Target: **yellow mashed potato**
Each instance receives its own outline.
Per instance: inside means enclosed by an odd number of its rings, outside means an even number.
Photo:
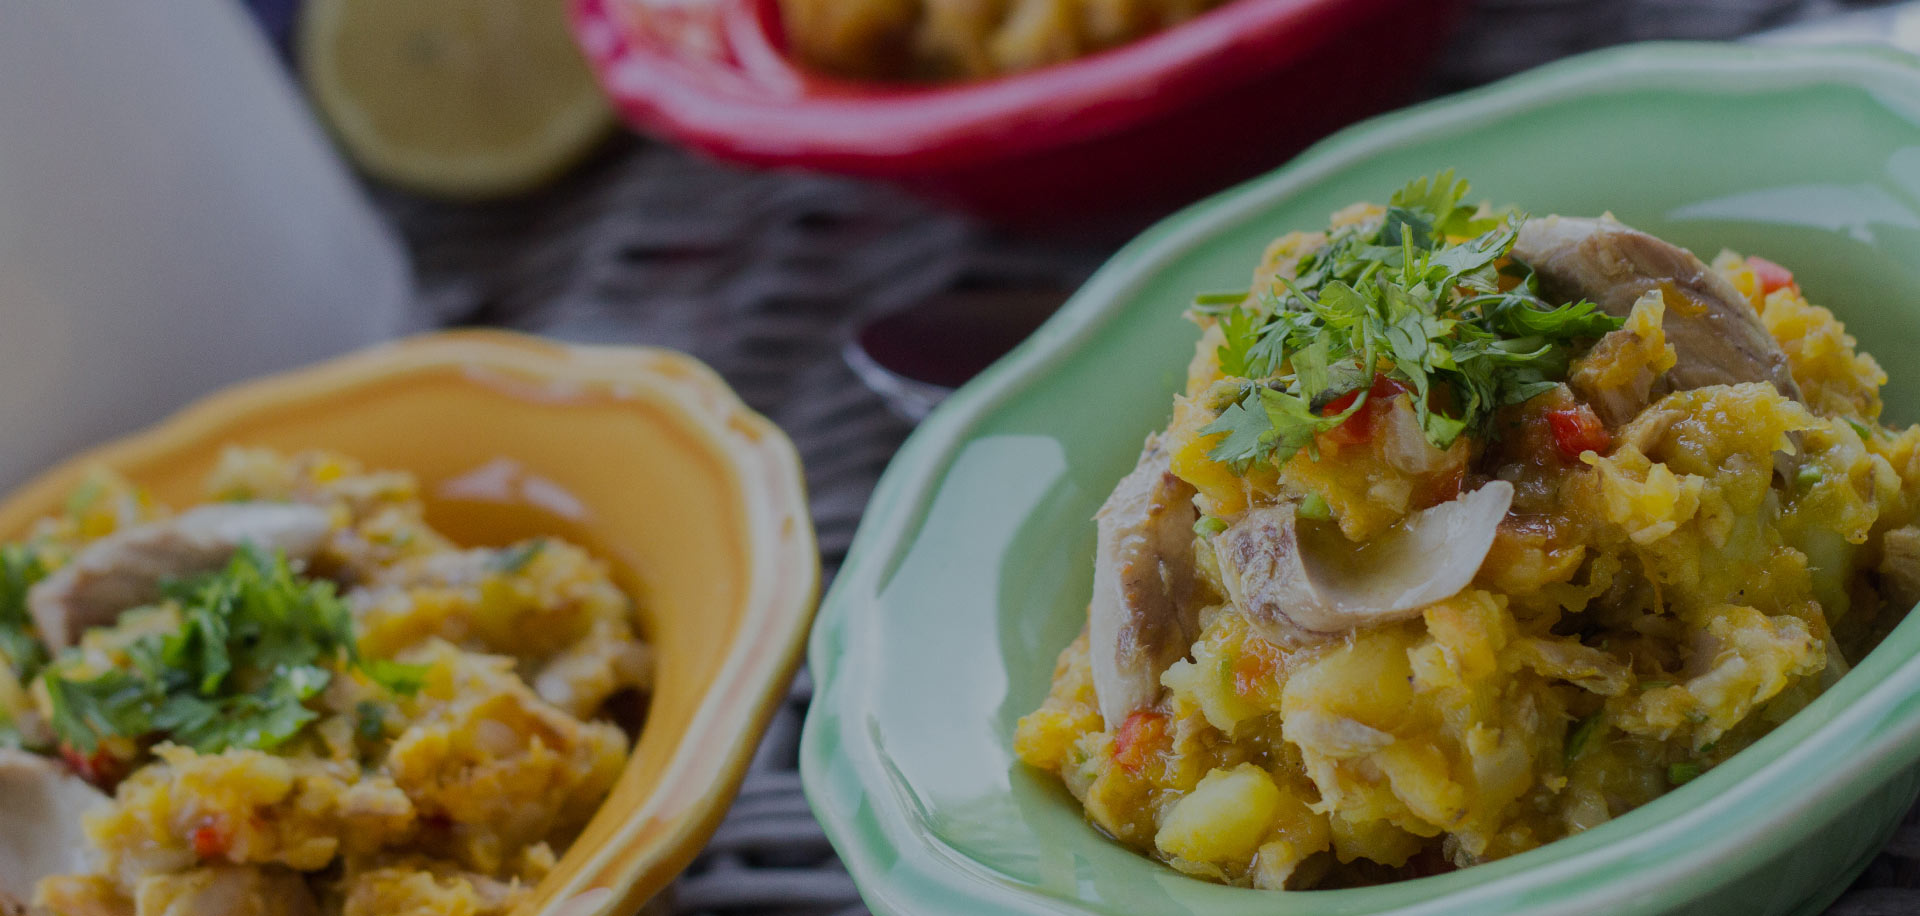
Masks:
[[[1058,63],[1125,43],[1194,17],[1224,0],[918,0],[781,0],[780,9],[788,40],[799,59],[810,67],[844,77],[881,80],[934,80],[979,79]]]
[[[368,470],[344,456],[317,452],[294,455],[230,449],[208,483],[212,501],[291,503],[323,508],[331,524],[304,574],[341,583],[361,658],[405,664],[411,684],[399,690],[339,663],[325,689],[303,703],[314,716],[289,740],[268,750],[234,747],[206,754],[164,738],[106,739],[93,755],[59,747],[82,772],[113,791],[112,801],[83,821],[101,867],[95,873],[42,879],[33,902],[40,912],[97,916],[151,916],[202,912],[210,899],[222,900],[222,913],[475,916],[510,913],[544,875],[609,792],[625,762],[630,738],[604,715],[610,697],[650,687],[652,654],[636,633],[635,610],[602,563],[575,546],[547,537],[499,549],[461,549],[425,523],[414,481],[406,474]],[[121,481],[102,476],[25,543],[49,570],[56,570],[92,542],[168,514]],[[163,606],[126,612],[115,625],[91,630],[53,666],[113,667],[141,634],[181,626],[177,610]],[[46,741],[55,711],[40,680],[23,686],[13,670],[0,669],[17,742]]]
[[[1496,414],[1499,435],[1431,451],[1432,467],[1392,459],[1392,416],[1383,434],[1355,444],[1321,433],[1316,451],[1237,470],[1209,456],[1222,437],[1203,430],[1219,416],[1221,372],[1222,320],[1207,314],[1188,382],[1159,441],[1206,523],[1284,500],[1306,500],[1349,540],[1361,543],[1415,510],[1489,479],[1513,483],[1513,505],[1470,585],[1403,618],[1292,646],[1262,637],[1232,600],[1208,536],[1193,538],[1195,638],[1159,677],[1159,698],[1116,722],[1103,719],[1085,633],[1060,654],[1048,697],[1018,724],[1015,748],[1025,763],[1059,776],[1101,831],[1192,876],[1267,889],[1353,886],[1429,874],[1519,853],[1617,817],[1726,760],[1806,704],[1876,643],[1915,600],[1911,563],[1920,541],[1920,428],[1888,429],[1878,423],[1884,374],[1827,309],[1811,304],[1777,266],[1724,253],[1711,265],[1746,301],[1784,353],[1800,400],[1760,381],[1670,391],[1584,447],[1556,453],[1548,411],[1585,409],[1580,393],[1661,377],[1676,361],[1663,330],[1685,297],[1645,296],[1606,342],[1572,363],[1565,385]],[[1328,245],[1329,233],[1296,233],[1276,241],[1255,276],[1256,289],[1293,275],[1299,259]],[[1335,227],[1381,219],[1381,207],[1357,207],[1335,216]]]

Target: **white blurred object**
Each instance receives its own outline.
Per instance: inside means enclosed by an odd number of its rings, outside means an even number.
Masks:
[[[1909,53],[1920,53],[1920,3],[1906,2],[1874,8],[1814,18],[1751,36],[1748,40],[1765,44],[1798,44],[1821,45],[1844,44],[1876,44],[1890,46]]]
[[[97,0],[0,0],[0,487],[12,486],[31,472],[87,444],[147,424],[195,396],[242,377],[288,368],[397,334],[411,293],[411,274],[396,238],[377,218],[308,115],[295,89],[235,0],[168,0],[162,3]]]

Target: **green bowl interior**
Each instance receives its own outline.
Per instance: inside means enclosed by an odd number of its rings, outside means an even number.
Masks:
[[[891,467],[816,629],[811,662],[821,686],[809,718],[802,762],[815,806],[876,911],[1255,914],[1275,911],[1273,895],[1193,881],[1126,850],[1094,830],[1056,780],[1018,764],[1010,747],[1015,722],[1045,696],[1056,653],[1081,629],[1090,580],[1094,509],[1135,459],[1143,435],[1165,424],[1197,332],[1180,315],[1194,291],[1244,287],[1262,247],[1281,232],[1322,227],[1329,213],[1355,200],[1381,200],[1409,178],[1452,166],[1474,183],[1472,198],[1515,204],[1532,213],[1613,214],[1709,257],[1725,246],[1790,266],[1814,302],[1832,307],[1893,377],[1884,392],[1891,421],[1920,420],[1920,368],[1908,360],[1920,332],[1920,137],[1915,118],[1920,79],[1905,61],[1857,53],[1671,45],[1603,53],[1353,129],[1319,146],[1285,169],[1180,214],[1128,247],[1036,338],[937,412]],[[1288,895],[1286,912],[1330,916],[1486,902],[1484,912],[1542,906],[1616,879],[1622,869],[1657,869],[1696,842],[1702,805],[1737,802],[1744,778],[1783,761],[1813,733],[1838,741],[1839,712],[1899,671],[1920,640],[1911,624],[1826,696],[1756,748],[1664,799],[1578,837],[1499,863],[1397,886]],[[1876,709],[1849,734],[1912,732],[1909,709]],[[1553,866],[1556,880],[1509,881]],[[1580,857],[1605,852],[1606,868]]]

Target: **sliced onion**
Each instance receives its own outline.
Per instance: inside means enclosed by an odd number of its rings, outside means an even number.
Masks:
[[[1511,505],[1514,490],[1509,482],[1493,481],[1452,501],[1412,514],[1387,531],[1360,545],[1351,544],[1334,532],[1310,533],[1299,527],[1296,508],[1291,502],[1251,511],[1215,538],[1214,547],[1231,600],[1265,637],[1285,645],[1327,640],[1355,629],[1417,616],[1423,607],[1456,594],[1471,582],[1492,545],[1498,527]]]

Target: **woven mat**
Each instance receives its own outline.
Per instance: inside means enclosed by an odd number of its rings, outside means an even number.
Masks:
[[[878,187],[818,176],[746,172],[709,163],[656,144],[626,138],[559,185],[535,198],[501,205],[455,207],[387,195],[381,201],[410,241],[422,287],[419,327],[488,323],[584,342],[653,344],[685,350],[718,369],[750,404],[792,435],[804,459],[827,574],[838,568],[876,478],[910,428],[856,380],[839,355],[849,330],[863,317],[939,296],[1010,295],[1064,299],[1111,251],[1110,243],[1011,238]],[[758,751],[741,794],[704,854],[671,891],[676,913],[753,916],[852,916],[867,912],[804,803],[797,773],[797,738],[812,684],[803,671]],[[1447,54],[1433,91],[1472,85],[1569,53],[1620,41],[1660,37],[1727,38],[1865,4],[1792,0],[1483,0]],[[1920,916],[1920,819],[1912,812],[1887,848],[1832,911],[1833,916]]]

